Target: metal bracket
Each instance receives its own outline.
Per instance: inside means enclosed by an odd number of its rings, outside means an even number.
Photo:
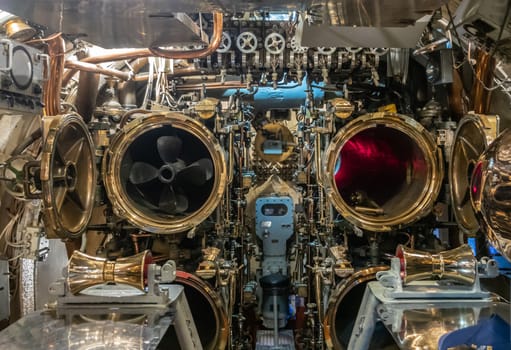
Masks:
[[[464,285],[452,284],[447,281],[437,281],[431,280],[421,281],[417,281],[404,285],[401,276],[401,264],[399,258],[391,258],[391,269],[386,271],[381,271],[376,274],[376,278],[384,288],[384,297],[394,299],[434,299],[453,298],[476,299],[490,298],[490,293],[481,289],[480,282],[480,278],[484,277],[489,278],[494,277],[498,275],[498,268],[494,259],[482,258],[479,262],[474,284],[470,285]]]
[[[128,286],[120,285],[103,285],[92,287],[77,295],[72,294],[64,277],[49,285],[49,293],[57,297],[57,308],[75,308],[79,305],[96,305],[101,304],[108,305],[113,304],[125,306],[129,305],[142,304],[148,307],[159,307],[166,306],[172,302],[167,289],[161,289],[159,283],[170,283],[174,281],[176,277],[176,267],[175,262],[169,260],[161,267],[155,264],[150,264],[147,273],[147,290],[143,292]]]

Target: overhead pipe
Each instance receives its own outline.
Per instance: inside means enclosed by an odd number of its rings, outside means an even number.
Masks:
[[[47,43],[47,48],[50,59],[49,71],[47,76],[52,78],[47,80],[43,88],[44,96],[44,111],[45,115],[56,115],[60,114],[60,94],[62,86],[62,80],[64,69],[65,42],[60,32],[47,38],[39,39],[36,41],[41,41]]]
[[[136,86],[136,79],[139,75],[141,69],[148,64],[148,58],[140,58],[132,61],[126,64],[129,68],[129,69],[133,74],[133,79],[126,81],[120,81],[117,86],[118,91],[119,95],[119,101],[124,108],[131,109],[137,107]]]
[[[172,72],[172,76],[175,77],[183,76],[187,76],[191,74],[197,74],[201,72],[202,72],[202,70],[196,67],[192,66],[184,68],[175,68]],[[150,78],[148,73],[144,73],[142,74],[138,74],[134,76],[132,80],[135,81],[146,81]],[[154,73],[154,77],[156,77],[158,73]]]
[[[205,48],[201,49],[185,51],[179,50],[180,51],[173,50],[169,50],[157,47],[149,48],[150,52],[155,56],[173,59],[179,59],[198,58],[207,56],[215,52],[219,46],[222,40],[223,30],[223,14],[219,12],[215,12],[213,15],[213,35],[209,45]]]
[[[102,67],[97,65],[81,61],[73,60],[67,60],[65,63],[65,68],[75,69],[78,70],[93,73],[101,74],[109,76],[118,78],[125,81],[132,79],[134,74],[130,71],[123,71],[115,69]]]
[[[50,78],[45,81],[43,89],[44,115],[59,115],[61,111],[61,100],[60,95],[63,84],[64,69],[65,63],[65,54],[66,50],[65,45],[65,41],[62,37],[62,33],[57,33],[45,38],[31,40],[25,43],[31,45],[44,43],[47,47],[47,53],[50,59],[49,67],[45,67],[45,76]]]
[[[224,83],[220,82],[203,83],[191,84],[184,84],[176,86],[176,90],[183,91],[188,91],[201,89],[205,88],[209,90],[224,89],[245,89],[248,84],[235,81],[229,81]],[[257,86],[254,83],[253,86]]]
[[[79,81],[76,93],[76,97],[74,103],[76,107],[77,111],[82,117],[87,124],[91,119],[95,110],[99,84],[100,80],[100,75],[86,71],[80,71],[79,76]]]
[[[162,57],[172,59],[184,59],[199,58],[207,56],[215,52],[219,46],[221,42],[223,31],[223,14],[219,12],[215,12],[213,15],[213,34],[209,45],[205,48],[193,50],[170,50],[159,48],[125,49],[108,50],[105,54],[94,56],[86,58],[79,62],[84,62],[94,64],[123,60],[131,60],[140,58],[155,57]],[[76,72],[76,69],[70,69],[64,74],[63,83],[65,86]]]

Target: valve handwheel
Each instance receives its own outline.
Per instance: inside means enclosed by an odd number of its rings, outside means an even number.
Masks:
[[[277,55],[281,54],[284,50],[285,46],[285,38],[280,34],[275,32],[270,34],[266,37],[264,45],[266,50],[271,54],[273,55]]]
[[[370,53],[376,56],[382,56],[388,53],[388,48],[371,48],[370,51]]]
[[[218,53],[225,53],[229,51],[232,43],[230,35],[226,32],[223,32],[221,42],[217,50]]]
[[[346,50],[350,53],[359,53],[364,48],[358,47],[347,47]]]
[[[258,41],[257,38],[253,33],[249,32],[242,32],[237,38],[236,43],[237,47],[241,52],[246,54],[253,53],[257,48]]]
[[[317,50],[319,54],[324,55],[331,55],[335,52],[337,48],[335,47],[317,47]]]

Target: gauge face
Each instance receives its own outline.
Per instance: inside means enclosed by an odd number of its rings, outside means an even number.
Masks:
[[[32,81],[33,73],[33,65],[31,60],[30,55],[26,49],[20,46],[18,46],[13,49],[13,59],[11,72],[12,78],[14,83],[18,89],[25,89],[29,87]]]

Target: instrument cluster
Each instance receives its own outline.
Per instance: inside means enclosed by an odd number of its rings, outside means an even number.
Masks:
[[[266,85],[268,82],[274,87],[283,82],[290,80],[300,82],[308,74],[319,82],[329,83],[331,78],[335,77],[335,81],[342,84],[346,81],[355,79],[353,72],[360,71],[376,86],[378,87],[381,73],[380,60],[384,67],[388,48],[369,48],[305,47],[300,44],[301,40],[297,26],[299,15],[278,16],[278,20],[269,15],[256,17],[230,18],[225,21],[220,45],[214,54],[200,60],[199,65],[204,71],[214,71],[225,77],[230,73],[241,75],[248,86],[253,83]],[[281,17],[287,17],[288,21],[282,21]]]

